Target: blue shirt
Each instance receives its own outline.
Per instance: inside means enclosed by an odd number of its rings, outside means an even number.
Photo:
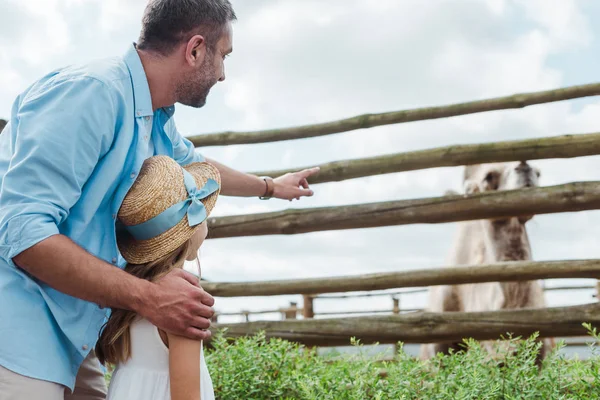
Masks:
[[[33,84],[18,96],[12,107],[10,120],[0,136],[0,365],[22,375],[59,383],[73,389],[77,372],[82,361],[94,347],[108,311],[95,304],[60,293],[14,265],[12,257],[52,235],[63,234],[95,256],[122,268],[125,263],[117,248],[115,228],[116,215],[125,195],[136,178],[143,162],[149,156],[159,154],[171,156],[182,165],[204,160],[202,156],[194,151],[192,143],[178,133],[172,117],[175,107],[162,108],[153,112],[149,87],[140,58],[133,44],[124,56],[101,60],[81,66],[71,66],[51,72]]]

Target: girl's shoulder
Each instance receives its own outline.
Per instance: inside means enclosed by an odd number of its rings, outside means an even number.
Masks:
[[[138,329],[146,331],[151,332],[150,336],[156,337],[156,334],[158,334],[158,338],[163,345],[168,349],[169,345],[168,334],[164,331],[157,327],[148,320],[142,317],[138,317],[134,323],[138,323],[139,327]]]
[[[130,333],[132,345],[132,348],[139,347],[142,345],[160,348],[164,353],[164,351],[168,352],[168,341],[164,341],[167,337],[166,333],[162,333],[157,327],[148,320],[142,317],[137,317],[131,325],[130,328]]]

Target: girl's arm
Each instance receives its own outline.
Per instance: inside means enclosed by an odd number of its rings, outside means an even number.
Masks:
[[[200,400],[200,350],[201,342],[184,337],[168,333],[169,360],[170,390],[172,400]]]

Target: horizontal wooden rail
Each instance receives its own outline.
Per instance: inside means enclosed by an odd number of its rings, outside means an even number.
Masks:
[[[291,311],[291,309],[286,309],[260,310],[254,311],[250,311],[216,312],[216,315],[221,316],[255,315],[282,313]],[[391,313],[394,311],[391,309],[383,310],[348,310],[334,311],[318,312],[314,312],[314,315],[336,315],[359,314]],[[423,309],[417,308],[413,308],[409,309],[404,309],[398,310],[401,312],[411,312],[420,311]],[[303,308],[297,308],[294,310],[301,314],[303,312]]]
[[[351,293],[346,295],[335,296],[330,295],[312,296],[313,299],[340,299],[389,296],[392,297],[420,293],[425,293],[429,289],[423,288],[424,289],[407,290],[379,293],[368,293],[364,294],[360,293],[355,294]],[[283,308],[267,310],[261,310],[251,311],[247,310],[223,312],[215,312],[220,316],[253,315],[283,313],[292,310],[289,306],[288,308]],[[335,315],[358,314],[392,313],[393,309],[387,310],[358,310],[354,311],[348,310],[321,312],[314,312],[314,315]],[[587,290],[596,289],[596,286],[590,285],[574,285],[572,286],[561,286],[546,288],[543,291],[560,291]],[[419,308],[413,308],[409,309],[400,309],[399,313],[408,312],[423,311]],[[301,314],[304,309],[295,307],[293,310]]]
[[[573,286],[566,286],[548,287],[544,288],[544,291],[564,291],[581,290],[585,290],[596,289],[596,286],[588,285],[575,285]]]
[[[220,317],[221,316],[226,316],[249,315],[260,315],[265,314],[282,313],[291,310],[288,308],[289,309],[285,309],[280,309],[262,310],[248,311],[244,310],[240,311],[220,312],[216,311],[215,314]],[[301,309],[295,309],[300,312],[303,310]]]
[[[436,313],[421,312],[395,315],[320,319],[273,321],[262,321],[234,324],[214,324],[213,332],[223,328],[227,329],[226,336],[233,338],[256,334],[263,330],[268,338],[276,337],[308,345],[325,346],[349,345],[352,337],[360,339],[363,344],[377,343],[418,343],[458,341],[464,338],[473,338],[479,340],[491,340],[510,333],[514,336],[526,337],[538,331],[541,337],[570,336],[578,336],[587,335],[582,323],[587,322],[600,327],[600,303],[577,306],[528,310],[507,310],[488,312],[466,313],[462,312]]]
[[[478,164],[483,163],[579,157],[600,154],[600,133],[581,134],[489,143],[458,145],[358,159],[335,161],[320,165],[320,173],[309,177],[309,183],[315,184],[340,181],[369,176],[432,168]],[[277,176],[296,171],[303,168],[294,168],[281,170],[252,172],[259,176]]]
[[[381,309],[377,310],[346,310],[334,311],[318,312],[314,312],[314,316],[325,315],[339,315],[339,316],[355,314],[366,314],[391,313],[395,311],[391,309],[384,310]],[[412,312],[422,311],[422,308],[412,308],[408,309],[402,309],[398,310],[399,313],[403,313]]]
[[[344,292],[381,290],[398,288],[461,284],[500,281],[521,281],[539,279],[581,278],[600,279],[600,260],[591,260],[553,261],[544,261],[536,262],[530,261],[508,262],[485,265],[479,265],[416,270],[390,273],[379,273],[340,277],[248,282],[237,282],[225,283],[213,282],[204,284],[203,288],[212,295],[221,297],[262,296],[301,294],[339,293]]]
[[[420,199],[382,202],[354,205],[304,209],[292,209],[276,212],[209,218],[209,238],[215,238],[283,234],[296,234],[319,231],[354,229],[410,224],[431,223],[445,223],[477,219],[540,214],[570,212],[596,209],[600,209],[600,182],[580,182],[548,187],[529,188],[517,190],[490,192],[466,197],[459,195]]]
[[[425,288],[420,289],[404,290],[389,292],[367,293],[354,293],[339,295],[325,295],[313,296],[313,299],[317,300],[324,299],[338,299],[359,298],[378,297],[391,296],[391,297],[410,294],[423,293],[429,290]]]
[[[374,114],[366,114],[335,121],[287,128],[248,132],[227,132],[197,135],[187,137],[195,146],[200,147],[261,143],[315,137],[385,125],[450,117],[498,110],[523,108],[532,105],[561,101],[584,97],[600,95],[600,84],[595,83],[583,85],[566,87],[550,90],[517,94],[506,96],[441,106],[421,108]]]
[[[426,288],[421,289],[402,290],[390,292],[368,293],[352,293],[340,295],[329,295],[313,296],[313,299],[336,299],[363,298],[376,297],[393,296],[403,296],[413,294],[425,293],[429,290]],[[543,289],[546,291],[559,291],[582,290],[586,290],[595,289],[596,287],[592,285],[573,285],[571,286],[567,286],[547,287]]]

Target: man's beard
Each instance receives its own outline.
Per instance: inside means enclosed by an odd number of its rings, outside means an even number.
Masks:
[[[214,76],[210,75],[212,63],[212,57],[206,57],[198,72],[183,79],[178,86],[177,93],[178,102],[187,106],[198,108],[203,107],[206,103],[210,90],[217,80]]]

